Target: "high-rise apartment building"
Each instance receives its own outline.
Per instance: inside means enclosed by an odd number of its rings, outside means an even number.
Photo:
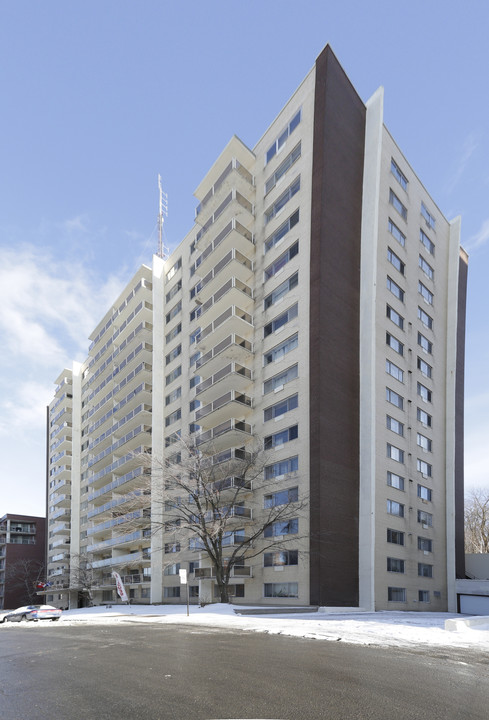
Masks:
[[[5,514],[0,519],[0,609],[11,609],[34,602],[38,602],[36,591],[36,581],[43,580],[45,569],[45,536],[46,518],[13,514]]]
[[[307,511],[279,531],[290,535],[288,552],[257,556],[235,577],[235,602],[359,606],[369,609],[455,610],[455,577],[463,574],[463,369],[467,258],[460,246],[460,221],[447,221],[383,124],[383,91],[363,103],[328,46],[298,89],[252,149],[233,136],[195,191],[198,201],[193,228],[167,259],[153,257],[152,267],[142,267],[93,332],[87,362],[62,374],[72,391],[59,388],[50,408],[49,507],[50,578],[68,571],[68,564],[53,551],[71,552],[72,558],[88,558],[95,572],[92,593],[95,602],[115,599],[112,570],[119,571],[135,601],[169,602],[179,598],[178,568],[188,569],[190,597],[214,591],[204,556],[165,538],[163,511],[156,534],[151,526],[151,498],[135,453],[151,449],[154,458],[174,460],[177,439],[191,437],[214,449],[216,462],[239,457],[259,438],[268,452],[267,476],[274,479],[277,495],[307,499]],[[251,488],[239,534],[253,526],[253,512],[269,501]],[[128,507],[127,492],[140,490],[140,508]]]

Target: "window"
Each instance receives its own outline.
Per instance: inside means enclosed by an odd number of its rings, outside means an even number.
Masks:
[[[272,236],[265,241],[265,253],[272,249],[275,246],[279,244],[279,243],[285,236],[299,221],[299,209],[297,209],[278,229]]]
[[[419,257],[419,266],[428,278],[432,280],[434,279],[434,271],[433,269],[420,254]]]
[[[291,427],[271,435],[264,438],[264,449],[267,450],[273,448],[278,447],[292,440],[297,439],[298,435],[298,424]]]
[[[432,476],[432,465],[423,460],[422,460],[418,458],[417,461],[417,470],[422,473],[423,476],[430,477]]]
[[[420,240],[421,242],[431,255],[434,255],[435,247],[433,243],[425,233],[420,228]]]
[[[180,268],[181,268],[182,264],[182,260],[183,259],[179,258],[166,275],[166,279],[168,283],[171,279]]]
[[[418,368],[425,377],[430,378],[432,377],[432,367],[427,363],[419,357],[417,359],[417,366]]]
[[[396,162],[391,158],[391,171],[394,176],[404,190],[407,190],[408,181],[406,177],[402,172]]]
[[[173,564],[168,566],[164,568],[164,573],[162,573],[166,576],[174,575],[178,575],[179,573],[180,567],[180,563],[175,563]]]
[[[200,384],[201,380],[201,377],[197,375],[190,379],[189,386],[190,389],[194,388],[196,385]]]
[[[179,366],[166,376],[166,385],[170,384],[172,382],[176,379],[181,375],[182,370],[181,366]]]
[[[264,389],[263,393],[267,394],[273,391],[281,389],[286,384],[298,377],[298,366],[297,364],[278,374],[271,378],[264,383]]]
[[[290,168],[301,156],[301,144],[300,141],[279,166],[275,172],[267,181],[265,185],[265,195],[269,193]]]
[[[418,601],[424,603],[429,603],[430,601],[430,592],[427,590],[419,590],[418,593]]]
[[[426,313],[423,309],[418,306],[418,317],[425,326],[429,329],[433,329],[433,318]]]
[[[290,534],[298,534],[298,518],[293,518],[288,520],[282,521],[277,521],[272,523],[264,529],[264,537],[273,537],[285,535]]]
[[[167,427],[181,419],[181,408],[178,408],[178,409],[169,415],[165,418],[165,426]]]
[[[425,450],[431,452],[432,450],[432,442],[429,438],[418,432],[417,435],[417,445],[421,447]]]
[[[191,311],[189,315],[190,322],[191,321],[192,321],[200,316],[202,311],[202,305],[199,305]]]
[[[175,317],[176,317],[181,310],[182,304],[181,300],[165,315],[166,323],[168,323]]]
[[[166,448],[179,441],[181,437],[181,432],[182,431],[178,430],[173,433],[165,438],[165,448]]]
[[[198,293],[199,293],[202,288],[202,281],[200,281],[194,285],[191,289],[189,295],[191,301]]]
[[[422,563],[418,563],[418,576],[432,578],[433,576],[433,566],[429,564]]]
[[[271,293],[265,297],[264,302],[264,308],[265,310],[269,308],[276,303],[283,299],[288,292],[298,285],[298,271],[292,275],[292,276],[282,283]]]
[[[170,363],[180,355],[182,350],[181,344],[179,344],[166,355],[165,359],[165,363],[168,364]]]
[[[426,221],[427,225],[433,229],[435,229],[436,223],[436,221],[434,217],[428,210],[425,204],[422,201],[421,206],[421,213]]]
[[[181,288],[182,286],[182,280],[180,279],[166,295],[166,303],[168,303],[177,293]]]
[[[264,567],[279,567],[293,565],[298,565],[298,550],[284,550],[280,551],[264,553]]]
[[[399,242],[401,246],[405,246],[406,237],[401,231],[393,222],[389,217],[388,222],[388,229],[394,238]]]
[[[272,205],[265,212],[265,224],[267,224],[282,211],[285,206],[300,189],[300,175]]]
[[[404,424],[395,419],[387,414],[386,419],[386,427],[393,432],[401,436],[405,435],[404,434]]]
[[[422,524],[426,526],[432,527],[433,523],[433,516],[432,514],[425,511],[419,510],[417,512],[417,522]]]
[[[194,344],[197,340],[201,332],[201,327],[197,327],[189,336],[189,343],[190,345]]]
[[[173,587],[164,587],[164,597],[167,598],[180,598],[180,586],[177,586]]]
[[[188,586],[189,596],[191,598],[198,599],[199,597],[199,587],[198,585],[196,586]]]
[[[393,191],[394,190],[390,189],[389,194],[389,202],[403,218],[405,220],[407,220],[407,209]]]
[[[197,399],[193,399],[189,404],[189,411],[192,412],[198,409],[199,408],[201,404],[199,400]]]
[[[182,327],[181,323],[178,323],[170,332],[166,334],[165,338],[166,342],[167,343],[171,342],[181,331]]]
[[[418,407],[417,410],[417,418],[423,425],[427,427],[431,427],[432,425],[432,416],[430,415],[425,411]]]
[[[404,451],[394,445],[387,443],[387,457],[397,462],[404,463]]]
[[[432,499],[432,489],[428,488],[425,486],[418,484],[417,487],[417,496],[422,499],[427,501],[431,501]]]
[[[387,387],[386,388],[386,400],[390,403],[402,410],[403,410],[403,397],[394,391]]]
[[[403,275],[405,274],[405,265],[403,261],[389,248],[387,250],[387,258],[390,263]]]
[[[405,561],[401,559],[388,557],[387,560],[387,572],[404,573],[405,571]]]
[[[432,402],[432,391],[422,384],[418,382],[417,385],[417,394],[424,400],[428,402]]]
[[[433,347],[431,341],[428,340],[422,333],[418,332],[418,343],[423,350],[429,354],[432,354],[432,351]]]
[[[289,352],[298,346],[298,332],[268,352],[264,354],[264,365],[279,361]]]
[[[282,148],[286,141],[289,136],[298,125],[301,120],[301,110],[299,110],[294,116],[287,126],[280,134],[274,142],[269,148],[266,153],[266,163],[267,165],[275,155]]]
[[[386,360],[386,372],[399,381],[403,383],[403,374],[404,374],[403,370],[389,360]]]
[[[298,487],[294,487],[287,490],[280,491],[270,494],[266,494],[264,497],[264,508],[271,508],[276,506],[285,505],[294,502],[298,501]]]
[[[388,587],[388,601],[393,602],[406,602],[406,589],[404,588],[392,587]]]
[[[275,332],[281,328],[293,319],[298,316],[298,303],[295,304],[285,312],[277,317],[268,324],[264,326],[264,338]]]
[[[403,355],[403,350],[404,346],[399,340],[387,332],[386,335],[386,344],[392,348],[396,352],[401,355]]]
[[[298,394],[297,394],[285,399],[278,403],[264,410],[264,422],[281,416],[285,414],[285,413],[298,407]]]
[[[264,583],[264,597],[268,598],[279,597],[289,597],[298,598],[298,582],[290,582],[288,583]]]
[[[404,490],[404,478],[397,474],[389,471],[387,473],[387,485],[393,487],[402,491]]]
[[[404,517],[404,505],[392,500],[387,499],[387,512],[390,514],[395,515],[399,517]]]
[[[265,479],[273,479],[281,477],[294,472],[297,472],[298,468],[298,455],[265,467]]]
[[[194,422],[190,422],[192,423],[189,423],[189,434],[193,434],[198,432],[201,430],[201,426],[198,424]]]
[[[192,367],[197,361],[200,357],[202,352],[198,351],[197,352],[191,355],[189,361],[189,367]]]
[[[391,307],[388,304],[386,307],[386,316],[396,325],[402,330],[404,323],[404,318]]]
[[[174,402],[181,397],[181,387],[178,387],[173,391],[166,396],[165,400],[165,404],[166,406]]]
[[[433,541],[430,539],[418,536],[418,549],[425,552],[432,552],[433,550]]]
[[[190,574],[194,573],[196,569],[200,567],[200,562],[198,561],[190,561],[189,564],[189,574]]]
[[[431,305],[433,305],[434,296],[433,295],[424,284],[420,281],[418,281],[418,291],[426,301],[427,302]]]
[[[404,292],[400,286],[396,283],[387,275],[387,289],[397,298],[402,302],[404,301]]]
[[[166,554],[180,552],[180,543],[165,543],[164,548],[165,555]]]
[[[388,528],[387,531],[387,542],[403,546],[404,544],[404,537],[405,533],[400,531]]]
[[[299,243],[297,240],[292,246],[273,263],[265,269],[265,281],[269,279],[280,272],[290,260],[298,254],[299,247]]]

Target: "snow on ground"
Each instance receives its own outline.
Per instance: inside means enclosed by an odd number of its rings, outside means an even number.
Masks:
[[[445,630],[445,619],[463,619],[464,616],[447,613],[397,612],[393,611],[375,612],[352,611],[348,612],[328,611],[324,608],[316,613],[249,615],[239,615],[240,611],[254,608],[221,604],[212,604],[204,607],[190,606],[190,616],[186,615],[187,610],[185,605],[114,605],[65,611],[60,621],[56,623],[47,622],[5,623],[0,626],[0,632],[13,627],[31,629],[47,625],[51,628],[78,625],[110,625],[124,623],[145,623],[176,624],[222,628],[240,631],[252,631],[322,640],[339,641],[356,644],[419,648],[450,647],[478,649],[489,653],[489,616],[486,624],[472,628],[463,626],[459,621],[457,631]]]

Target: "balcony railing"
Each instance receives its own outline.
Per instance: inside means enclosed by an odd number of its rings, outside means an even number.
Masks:
[[[233,440],[236,433],[238,435],[243,434],[251,436],[252,434],[252,426],[249,424],[237,419],[232,418],[203,433],[198,437],[196,442],[197,446],[203,445],[204,443],[211,442],[216,442],[217,439],[229,433],[233,433]]]
[[[231,403],[237,403],[249,408],[252,406],[252,398],[233,390],[228,392],[219,398],[199,409],[196,413],[196,422]]]
[[[112,482],[93,492],[88,494],[88,501],[90,502],[102,495],[135,479],[143,475],[150,475],[151,471],[149,468],[138,467],[124,475],[112,481]]]
[[[242,360],[252,354],[253,350],[253,344],[235,333],[232,333],[218,343],[210,350],[198,359],[196,365],[196,371],[204,365],[221,354],[226,350],[226,358],[235,360],[238,359]],[[199,333],[199,342],[203,334]]]
[[[236,158],[232,158],[231,162],[226,167],[214,184],[196,208],[195,213],[195,217],[197,218],[204,208],[212,199],[216,195],[226,179],[230,176],[233,170],[247,182],[252,187],[254,183],[253,175],[242,165],[239,162]]]
[[[234,566],[231,570],[230,577],[234,578],[237,577],[243,578],[245,577],[252,578],[252,568],[249,566]],[[195,579],[215,579],[216,575],[215,568],[211,567],[204,567],[200,568],[195,568]]]
[[[227,450],[211,455],[213,456],[204,457],[201,462],[203,467],[208,467],[222,464],[228,462],[251,462],[252,455],[243,448],[232,448]]]
[[[128,534],[112,538],[93,545],[87,545],[87,552],[99,552],[107,548],[115,546],[134,542],[142,539],[143,535],[141,529]]]

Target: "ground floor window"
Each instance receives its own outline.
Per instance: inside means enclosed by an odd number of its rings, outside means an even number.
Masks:
[[[103,590],[102,595],[102,601],[107,602],[112,601],[113,599],[113,591],[111,590]]]
[[[174,587],[165,587],[164,590],[164,597],[167,598],[180,598],[180,586],[176,586]]]
[[[196,586],[188,586],[189,590],[189,597],[192,598],[198,598],[199,596],[199,587],[198,585]]]
[[[428,603],[430,602],[430,592],[427,590],[419,590],[418,594],[418,598],[419,602]]]
[[[149,599],[150,597],[150,588],[141,588],[141,598],[145,599]]]
[[[397,602],[406,602],[406,589],[397,587],[388,587],[388,601]]]
[[[245,598],[245,588],[244,584],[237,584],[235,585],[228,585],[228,594],[232,597]],[[214,585],[214,597],[219,599],[220,595],[220,591],[218,585]]]
[[[264,597],[268,598],[279,597],[298,597],[298,582],[290,582],[288,583],[265,583],[264,588]]]

